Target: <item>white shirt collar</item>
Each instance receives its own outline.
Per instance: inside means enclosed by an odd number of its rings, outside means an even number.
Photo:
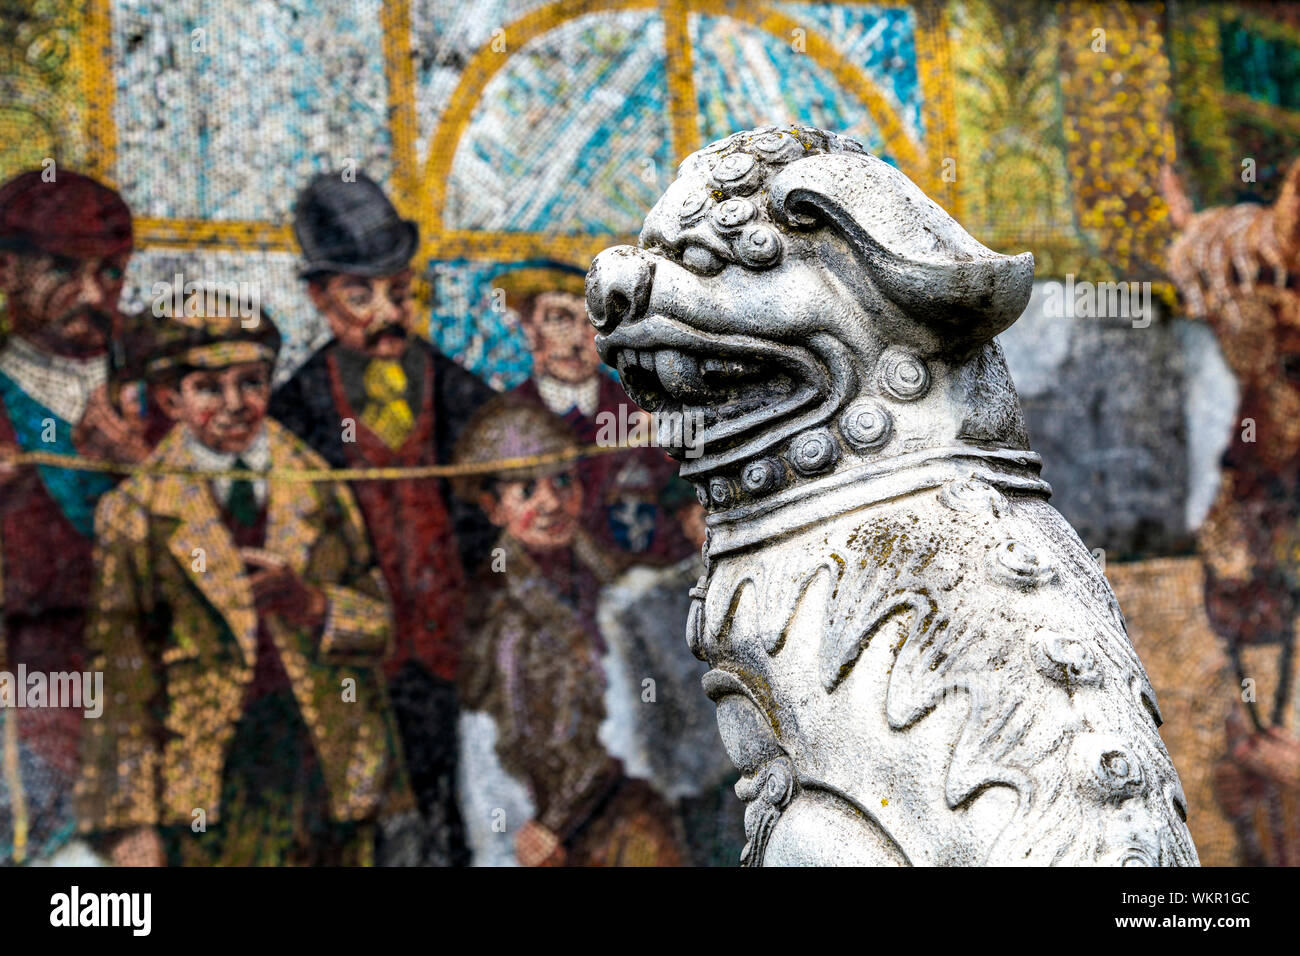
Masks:
[[[232,470],[236,467],[236,461],[241,460],[250,470],[264,472],[270,470],[271,458],[266,428],[264,424],[248,447],[240,453],[225,453],[215,451],[202,444],[187,426],[183,426],[185,448],[191,464],[199,471],[216,473]],[[232,479],[219,476],[212,481],[219,502],[224,502],[228,498]],[[266,479],[255,479],[253,483],[254,494],[259,507],[265,506],[268,492]]]
[[[28,395],[66,422],[73,425],[79,424],[84,414],[92,392],[107,382],[108,360],[106,354],[82,360],[48,353],[23,338],[14,336],[0,353],[0,369]]]
[[[575,405],[585,417],[592,417],[598,409],[600,383],[599,376],[595,376],[583,382],[575,384],[565,382],[546,376],[538,376],[537,387],[544,403],[550,410],[560,415],[566,415]]]

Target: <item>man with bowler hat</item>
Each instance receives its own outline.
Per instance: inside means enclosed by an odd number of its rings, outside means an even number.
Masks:
[[[416,224],[401,218],[379,186],[363,173],[316,175],[299,195],[294,211],[294,229],[305,260],[300,271],[311,299],[335,335],[274,394],[269,412],[335,467],[368,468],[436,465],[448,462],[463,425],[493,391],[416,334],[411,261],[419,244]],[[462,865],[469,860],[454,789],[458,745],[456,683],[465,576],[461,549],[482,525],[468,508],[450,504],[445,481],[438,479],[351,482],[394,604],[396,648],[385,667],[413,787],[425,825],[421,859],[431,865]]]

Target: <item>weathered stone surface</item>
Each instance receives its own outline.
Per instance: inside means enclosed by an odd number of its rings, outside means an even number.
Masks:
[[[1195,864],[1180,784],[1158,732],[1155,696],[1126,635],[1118,605],[1086,546],[1052,507],[1001,350],[994,339],[1023,312],[1032,285],[1032,256],[1000,256],[979,244],[899,172],[836,135],[806,128],[769,128],[737,134],[694,154],[647,218],[639,248],[615,247],[597,256],[588,278],[588,307],[603,358],[618,369],[631,397],[650,411],[701,416],[702,454],[675,451],[710,512],[705,574],[691,591],[688,646],[712,667],[703,680],[747,805],[745,863],[1052,864]]]

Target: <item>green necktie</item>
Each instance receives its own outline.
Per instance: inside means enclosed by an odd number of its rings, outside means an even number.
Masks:
[[[245,528],[252,527],[258,519],[259,510],[252,481],[248,479],[235,479],[231,483],[227,499],[227,512],[236,523]],[[241,459],[236,459],[234,466],[235,470],[248,470],[248,465]]]

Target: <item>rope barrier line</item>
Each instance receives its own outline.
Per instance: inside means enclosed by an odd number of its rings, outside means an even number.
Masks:
[[[0,708],[0,773],[10,794],[10,806],[13,836],[12,840],[11,859],[16,864],[22,864],[26,859],[29,828],[29,817],[26,797],[20,770],[17,728],[17,712],[8,708]],[[0,669],[8,667],[4,616],[0,613]],[[0,594],[3,594],[4,576],[3,541],[0,539]]]
[[[13,833],[12,860],[18,865],[25,862],[29,827],[27,806],[20,771],[16,716],[17,711],[6,708],[0,715],[0,726],[3,776],[11,796],[11,809]]]
[[[205,480],[223,479],[238,480],[276,480],[310,483],[373,480],[390,481],[495,474],[546,465],[566,463],[600,455],[648,447],[648,442],[630,444],[577,446],[545,454],[462,464],[371,468],[307,469],[285,469],[262,472],[246,470],[204,471],[158,463],[145,465],[35,451],[20,452],[4,461],[18,465],[41,465],[72,470],[128,475],[142,474],[199,478]]]

